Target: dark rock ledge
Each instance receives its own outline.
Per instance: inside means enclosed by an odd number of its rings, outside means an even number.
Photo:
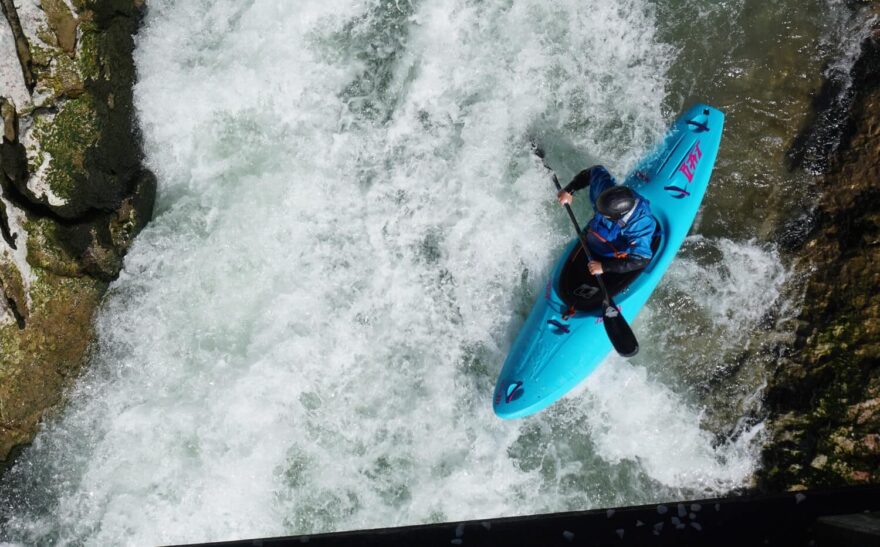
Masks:
[[[847,106],[841,142],[818,182],[822,197],[818,205],[812,232],[799,244],[797,268],[804,279],[804,305],[799,317],[795,341],[770,378],[765,397],[770,439],[763,452],[763,465],[757,476],[758,488],[767,491],[796,490],[853,484],[880,483],[880,28],[863,43],[861,55],[852,70],[852,97]]]
[[[2,117],[2,139],[0,143],[0,471],[9,462],[16,449],[30,442],[46,412],[60,405],[64,390],[81,369],[93,336],[92,317],[110,281],[118,277],[123,258],[133,239],[151,217],[155,194],[155,177],[142,167],[142,151],[134,114],[132,86],[136,77],[132,55],[142,0],[47,0],[18,2],[0,0],[4,18],[0,23],[0,113]]]

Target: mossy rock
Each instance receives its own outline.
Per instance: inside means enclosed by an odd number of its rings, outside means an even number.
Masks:
[[[75,60],[64,55],[57,55],[47,70],[38,73],[38,87],[52,90],[52,95],[53,101],[63,97],[76,98],[84,92],[84,82],[81,74],[79,65]]]
[[[62,244],[64,240],[64,227],[49,217],[38,217],[25,223],[25,228],[29,235],[28,255],[27,260],[33,267],[40,268],[61,276],[76,277],[84,275],[82,265],[68,247]]]
[[[68,220],[78,220],[88,216],[115,211],[133,190],[141,167],[139,135],[135,125],[132,87],[136,76],[132,55],[134,45],[132,34],[136,29],[136,12],[132,2],[89,0],[76,3],[80,18],[74,20],[64,0],[44,0],[43,5],[55,35],[62,26],[69,35],[69,26],[75,22],[82,34],[75,58],[62,51],[71,46],[62,39],[55,40],[50,36],[31,45],[41,103],[48,111],[35,110],[33,136],[38,145],[31,153],[30,170],[33,174],[45,163],[43,183],[49,191],[29,190],[24,177],[16,183],[19,191],[34,203],[45,207],[53,214]],[[50,200],[50,194],[60,198]]]
[[[8,262],[0,262],[0,273],[8,295],[31,302],[22,321],[0,325],[0,468],[8,455],[31,440],[45,412],[61,403],[63,391],[85,363],[87,351],[93,337],[92,317],[110,281],[119,274],[124,256],[134,237],[151,218],[157,180],[142,167],[140,139],[135,122],[132,88],[136,74],[132,56],[140,3],[132,0],[71,0],[77,16],[73,16],[66,0],[41,0],[50,23],[31,44],[39,101],[20,115],[32,116],[31,135],[37,144],[28,157],[16,134],[0,143],[0,178],[6,196],[26,214],[27,251],[34,277],[25,296],[22,281]],[[43,167],[40,180],[28,187],[28,176]],[[10,132],[4,110],[4,135]]]
[[[136,13],[135,0],[74,0],[74,4],[78,9],[90,11],[94,13],[97,21],[105,22],[101,26],[105,27],[109,26],[106,21],[120,16],[132,18]]]
[[[109,230],[112,243],[117,249],[124,250],[129,247],[133,239],[145,226],[152,217],[156,194],[157,184],[156,178],[150,171],[144,170],[139,175],[135,190],[131,197],[127,198],[116,212],[109,225]]]
[[[0,354],[4,355],[0,363],[0,464],[15,447],[31,440],[45,411],[61,401],[63,390],[81,370],[88,347],[92,340],[91,319],[107,284],[88,278],[67,278],[37,269],[30,293],[34,304],[24,330],[13,324],[0,325]]]
[[[53,194],[67,202],[63,205],[52,205],[47,196],[37,196],[27,186],[25,181],[18,181],[19,190],[33,201],[47,206],[63,217],[72,218],[88,210],[90,198],[98,189],[89,187],[94,185],[90,179],[86,164],[89,148],[94,147],[99,140],[98,116],[95,104],[91,96],[87,94],[62,103],[55,117],[35,117],[34,135],[40,146],[42,152],[50,157],[45,182]]]
[[[842,143],[833,168],[819,183],[825,194],[819,204],[816,229],[802,249],[802,273],[809,275],[804,291],[805,297],[791,363],[780,363],[765,393],[770,416],[767,425],[771,439],[763,448],[763,469],[757,474],[760,488],[773,491],[805,486],[811,488],[878,481],[880,438],[877,433],[880,422],[880,310],[876,288],[880,282],[880,251],[877,246],[880,193],[878,186],[876,134],[880,127],[880,39],[863,42],[862,56],[856,64],[852,76],[857,83],[851,124],[851,140]]]
[[[4,305],[11,309],[18,327],[21,329],[28,319],[29,311],[27,300],[27,295],[24,281],[21,274],[12,262],[5,260],[0,256],[0,297],[5,299]]]
[[[101,69],[98,49],[99,35],[95,26],[90,23],[82,23],[83,33],[80,44],[80,50],[77,59],[79,70],[82,76],[86,80],[95,80],[101,76]]]
[[[18,190],[35,203],[43,205],[60,217],[72,220],[97,211],[109,212],[115,210],[130,190],[130,179],[138,171],[127,162],[136,162],[137,153],[126,149],[137,149],[137,143],[130,137],[131,129],[127,127],[119,129],[108,123],[108,107],[98,101],[89,92],[63,103],[54,117],[35,117],[34,134],[41,147],[30,167],[34,173],[47,156],[49,160],[44,183],[64,203],[52,202],[47,195],[39,196],[27,186],[26,180],[17,181]],[[109,157],[113,150],[121,156],[115,158]],[[106,144],[113,141],[112,147]]]
[[[56,42],[61,49],[69,55],[72,56],[75,50],[76,42],[77,28],[78,24],[77,20],[71,12],[64,0],[41,0],[41,8],[46,13],[49,25],[56,38]]]

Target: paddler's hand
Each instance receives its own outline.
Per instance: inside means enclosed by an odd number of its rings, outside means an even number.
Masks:
[[[588,267],[590,274],[595,275],[600,275],[604,273],[603,268],[601,262],[597,261],[591,261],[588,263]]]
[[[558,202],[562,205],[571,205],[573,199],[573,195],[565,190],[561,190],[557,195]]]

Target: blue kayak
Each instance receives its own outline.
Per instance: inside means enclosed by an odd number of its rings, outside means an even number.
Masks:
[[[497,382],[493,399],[494,412],[503,419],[519,418],[539,412],[558,400],[594,371],[613,349],[602,323],[601,294],[595,286],[595,279],[587,273],[585,256],[576,237],[566,248],[510,350]],[[624,183],[635,190],[650,202],[652,212],[659,225],[653,243],[654,255],[648,266],[640,272],[625,274],[605,274],[603,278],[623,316],[631,322],[645,304],[671,263],[687,235],[696,216],[710,179],[720,144],[725,114],[712,107],[698,103],[677,119],[659,146],[628,175]]]

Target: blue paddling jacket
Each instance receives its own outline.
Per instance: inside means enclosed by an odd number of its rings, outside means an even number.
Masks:
[[[658,225],[651,213],[649,201],[634,191],[636,199],[636,206],[620,219],[616,221],[610,219],[597,212],[593,218],[589,221],[585,230],[589,248],[595,259],[600,261],[605,272],[621,273],[641,269],[648,265],[653,254],[651,244]],[[614,179],[603,166],[594,166],[577,174],[563,190],[572,193],[589,186],[591,204],[596,210],[596,201],[603,191],[616,185]]]

